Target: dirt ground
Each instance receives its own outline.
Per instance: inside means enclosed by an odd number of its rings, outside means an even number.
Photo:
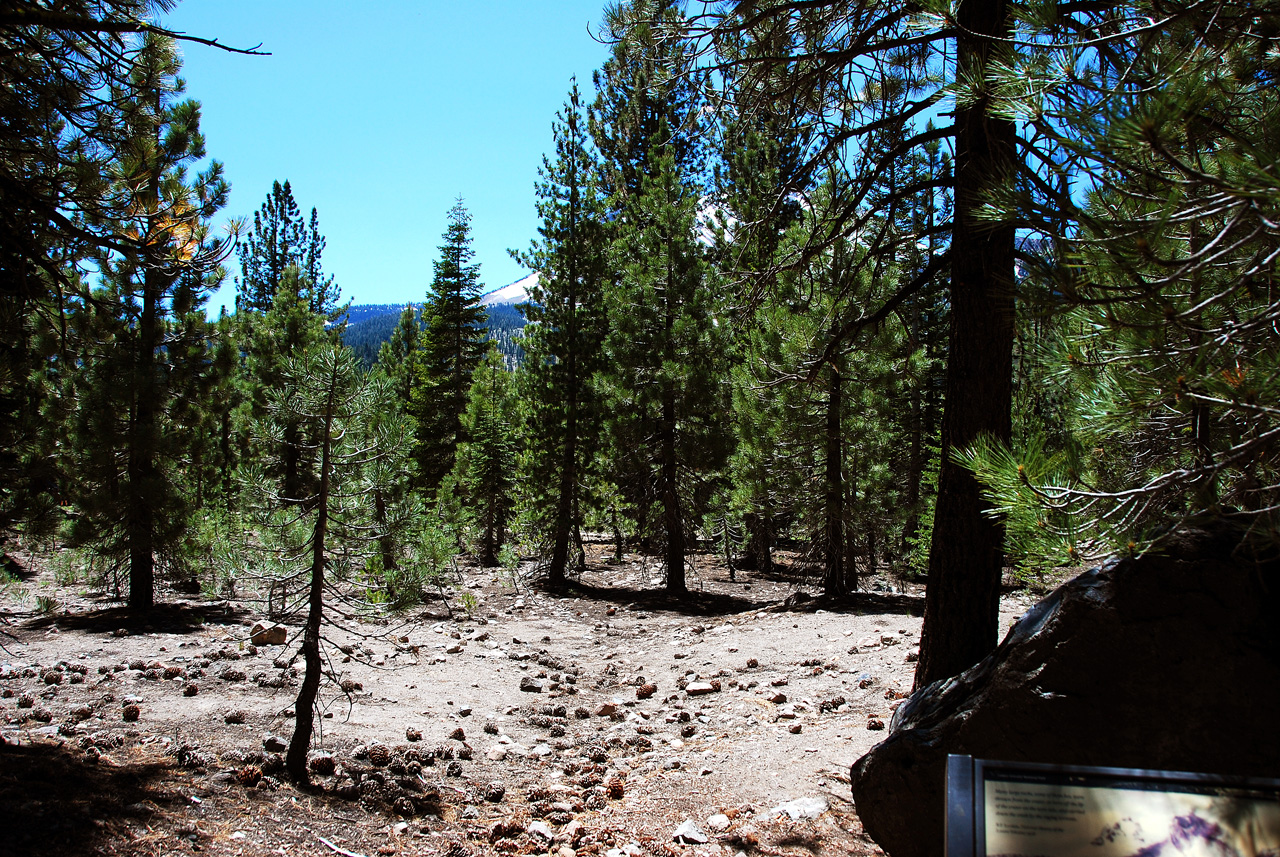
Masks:
[[[464,568],[461,592],[475,596],[473,610],[450,618],[439,602],[408,617],[329,630],[332,681],[324,684],[313,759],[315,789],[298,789],[286,781],[277,749],[293,734],[297,626],[284,646],[253,646],[248,638],[257,605],[164,596],[165,602],[143,618],[77,587],[59,587],[38,557],[17,556],[20,581],[0,601],[0,857],[91,854],[354,855],[598,854],[602,857],[877,854],[849,802],[848,767],[885,735],[891,712],[911,685],[924,601],[919,591],[878,577],[839,603],[816,599],[817,581],[742,571],[732,581],[718,558],[698,555],[686,600],[666,598],[657,559],[633,554],[612,566],[602,545],[593,546],[579,584],[563,595],[514,586],[491,569]],[[1001,603],[1004,628],[1030,605],[1032,596],[1013,592]]]

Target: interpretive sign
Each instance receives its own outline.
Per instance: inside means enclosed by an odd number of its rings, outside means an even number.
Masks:
[[[1280,857],[1280,780],[1241,779],[1201,774],[1114,768],[1098,768],[989,761],[954,755],[948,757],[947,784],[947,857]]]

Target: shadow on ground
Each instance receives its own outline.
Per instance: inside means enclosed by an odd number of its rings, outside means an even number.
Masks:
[[[167,793],[157,782],[166,770],[161,764],[89,765],[77,750],[50,744],[29,744],[0,747],[0,856],[72,857],[111,850],[102,846],[144,834],[149,820],[168,806],[178,804],[180,796]]]
[[[226,602],[194,603],[179,602],[157,604],[146,610],[120,606],[67,614],[44,614],[24,623],[25,628],[37,630],[55,626],[62,630],[75,630],[110,634],[120,628],[132,633],[158,633],[181,634],[194,632],[207,624],[233,625],[245,623],[249,613],[243,608],[234,608]]]

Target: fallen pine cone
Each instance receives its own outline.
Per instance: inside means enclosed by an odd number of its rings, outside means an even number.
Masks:
[[[192,697],[198,694],[199,688],[197,684],[193,683],[187,683],[183,689],[183,695],[186,697]]]
[[[378,767],[384,767],[389,764],[391,757],[390,749],[386,745],[380,744],[371,744],[368,749],[368,756],[371,763]]]
[[[128,704],[123,707],[122,712],[122,719],[126,722],[135,722],[139,719],[140,713],[140,707],[135,704]]]
[[[656,685],[647,683],[641,686],[636,689],[636,697],[639,699],[647,699],[651,697],[656,693],[658,689]]]
[[[336,771],[336,762],[333,756],[328,754],[322,754],[311,758],[308,765],[309,769],[314,773],[321,776],[330,776]]]
[[[625,793],[624,782],[616,776],[611,778],[607,783],[606,788],[609,798],[616,800],[622,799]]]
[[[263,772],[257,765],[249,764],[236,771],[236,780],[248,788],[252,788],[256,787],[263,777]]]
[[[879,719],[873,718],[868,721],[867,728],[869,730],[876,731],[883,730],[885,726],[884,722]]]
[[[410,742],[417,742],[422,740],[422,732],[419,730],[409,726],[406,730],[406,740]]]

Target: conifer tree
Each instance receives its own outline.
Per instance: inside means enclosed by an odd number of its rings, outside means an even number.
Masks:
[[[182,532],[186,502],[176,468],[183,457],[190,427],[179,417],[183,399],[197,389],[195,380],[205,369],[206,329],[198,310],[223,273],[219,264],[226,243],[210,242],[208,220],[225,202],[228,190],[217,161],[192,178],[186,168],[205,156],[197,102],[174,99],[182,90],[177,56],[171,40],[148,34],[133,64],[127,87],[113,94],[121,107],[125,141],[112,176],[113,211],[128,213],[98,225],[116,236],[118,251],[98,257],[102,288],[84,299],[77,323],[83,349],[73,451],[79,504],[84,514],[77,522],[77,537],[89,543],[114,566],[128,568],[130,607],[151,607],[157,562],[169,557]]]
[[[327,241],[319,232],[317,210],[312,207],[309,220],[304,219],[292,194],[288,180],[282,184],[277,180],[259,210],[254,213],[252,225],[240,251],[242,276],[237,279],[237,308],[265,313],[271,309],[277,292],[285,284],[305,296],[309,311],[333,319],[339,314],[340,289],[331,275],[325,276],[320,260]],[[285,273],[290,268],[296,269],[298,275],[290,282],[286,282]]]
[[[413,358],[415,385],[411,394],[410,413],[416,421],[415,454],[424,488],[433,492],[452,470],[458,443],[466,439],[462,424],[474,372],[486,352],[485,311],[479,302],[481,291],[479,269],[471,243],[470,216],[460,198],[450,210],[439,259],[434,262],[434,278],[422,312],[423,326]]]
[[[459,447],[456,468],[459,472],[453,481],[463,487],[467,505],[474,515],[479,534],[478,562],[486,568],[499,565],[499,555],[514,508],[516,453],[515,428],[517,421],[514,383],[495,348],[491,347],[486,360],[475,371],[464,421],[468,440]]]
[[[661,508],[658,530],[663,540],[668,592],[686,592],[685,561],[691,526],[700,519],[706,484],[727,460],[731,438],[724,418],[729,400],[725,360],[727,349],[726,328],[719,323],[715,291],[707,282],[712,273],[698,238],[698,207],[705,194],[702,106],[688,52],[679,37],[685,24],[675,3],[640,1],[614,10],[610,20],[619,39],[597,80],[598,98],[592,116],[596,142],[603,155],[611,205],[620,214],[612,245],[613,261],[622,274],[605,291],[611,325],[605,341],[606,364],[603,374],[611,406],[610,429],[616,458]]]
[[[541,238],[521,260],[540,275],[523,311],[530,324],[525,335],[524,399],[528,402],[526,434],[531,438],[529,483],[531,503],[538,512],[538,526],[551,543],[547,574],[550,586],[559,586],[565,578],[571,537],[580,530],[583,493],[601,430],[597,391],[591,380],[600,367],[606,323],[602,291],[609,276],[604,205],[576,80],[553,128],[555,160],[544,158],[538,190]]]

